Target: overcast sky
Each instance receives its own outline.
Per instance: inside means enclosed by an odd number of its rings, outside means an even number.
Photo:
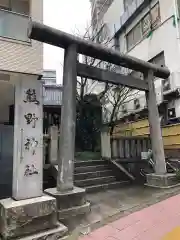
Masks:
[[[83,34],[90,20],[90,4],[89,0],[44,0],[44,24],[48,25],[61,30],[65,31],[69,33],[74,33],[76,28],[77,29]],[[62,82],[62,73],[63,55],[63,51],[55,47],[44,44],[44,69],[56,69],[57,71],[57,78],[58,83]]]

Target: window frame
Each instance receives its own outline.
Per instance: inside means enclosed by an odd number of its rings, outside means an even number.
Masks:
[[[126,42],[127,51],[129,51],[141,41],[149,34],[149,32],[157,28],[157,27],[161,22],[160,10],[160,6],[159,1],[157,3],[152,6],[146,14],[146,15],[142,17],[138,23],[130,30],[125,34]],[[137,41],[134,43],[130,45],[129,45],[128,41],[128,37],[131,32],[133,33],[133,40],[134,38],[134,34],[133,32],[140,23],[141,27],[141,36],[138,41]],[[143,20],[149,15],[150,17],[150,27],[147,31],[143,32]],[[152,23],[152,12],[151,14],[153,8],[157,7],[158,5],[158,17],[159,15],[158,21],[156,21]]]

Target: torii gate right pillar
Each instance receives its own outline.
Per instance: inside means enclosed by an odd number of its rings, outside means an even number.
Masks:
[[[150,91],[146,92],[146,97],[148,109],[148,114],[150,131],[152,150],[153,155],[153,159],[155,162],[155,173],[151,174],[147,174],[147,185],[150,186],[155,187],[166,188],[171,186],[175,184],[176,175],[167,173],[165,157],[163,141],[159,115],[157,103],[156,99],[156,95],[154,83],[154,74],[153,70],[150,70],[144,74],[144,80],[147,82],[149,90]]]

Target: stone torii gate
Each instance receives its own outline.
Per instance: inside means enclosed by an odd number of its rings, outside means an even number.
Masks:
[[[155,161],[155,174],[149,175],[147,179],[150,185],[158,182],[158,186],[163,184],[168,178],[166,171],[166,165],[157,104],[154,83],[154,76],[161,78],[168,78],[170,74],[168,69],[122,54],[117,51],[103,47],[102,45],[93,43],[44,25],[36,22],[31,22],[28,31],[28,36],[32,39],[59,47],[65,49],[64,60],[63,85],[63,95],[62,104],[60,148],[58,162],[58,167],[57,188],[53,189],[47,189],[44,196],[42,189],[42,173],[43,169],[38,169],[35,176],[38,174],[37,178],[29,178],[24,181],[25,177],[22,168],[25,164],[18,156],[14,157],[13,172],[13,195],[11,199],[5,199],[0,201],[0,233],[4,239],[18,238],[24,236],[32,236],[27,239],[39,239],[49,237],[53,239],[58,239],[65,234],[67,228],[61,224],[57,223],[56,214],[56,209],[58,212],[58,219],[63,220],[70,216],[83,213],[89,210],[89,203],[86,202],[85,195],[85,190],[75,187],[73,179],[74,171],[75,130],[76,118],[76,91],[77,75],[104,82],[108,82],[119,85],[120,84],[128,87],[145,91],[147,100],[149,115],[150,132],[152,144],[153,157]],[[144,81],[130,76],[126,76],[82,64],[77,61],[77,54],[82,54],[137,71],[142,72],[144,76]],[[38,166],[42,166],[43,162],[42,154],[40,154],[36,159]],[[38,129],[38,133],[42,133],[42,121],[39,121]],[[18,141],[23,141],[23,138],[18,136]],[[42,101],[40,101],[38,107],[42,107]],[[38,150],[42,153],[42,145]],[[29,102],[31,110],[34,107]],[[26,131],[27,127],[25,124],[24,128]],[[39,92],[40,87],[36,87]],[[23,105],[22,98],[20,104]],[[33,160],[28,157],[28,161]],[[22,147],[21,152],[25,151]],[[41,108],[38,109],[41,114]]]
[[[165,157],[158,110],[155,91],[154,80],[154,76],[161,78],[168,78],[170,74],[169,70],[167,68],[152,64],[127,55],[122,54],[117,51],[103,47],[102,45],[88,41],[38,23],[36,22],[32,22],[29,28],[29,37],[35,40],[65,49],[63,83],[64,87],[62,105],[60,151],[58,165],[59,166],[57,184],[57,191],[61,191],[73,189],[73,163],[74,159],[75,125],[76,118],[75,114],[76,110],[76,95],[75,91],[76,87],[76,80],[77,76],[88,77],[88,78],[104,82],[109,82],[115,84],[120,84],[129,87],[146,91],[146,96],[149,115],[150,133],[152,144],[153,157],[155,161],[155,170],[157,175],[164,175],[166,171]],[[78,53],[124,67],[137,71],[142,72],[144,76],[144,81],[134,78],[131,76],[126,76],[93,67],[77,62],[77,55]]]
[[[170,74],[169,69],[147,62],[146,62],[130,56],[122,54],[117,51],[103,47],[102,45],[87,41],[63,32],[35,22],[32,22],[29,31],[29,37],[35,40],[65,49],[63,83],[64,88],[62,104],[61,131],[60,150],[58,163],[59,169],[58,168],[57,191],[72,190],[73,188],[73,163],[74,159],[75,125],[76,118],[75,114],[76,110],[76,95],[75,91],[76,87],[76,80],[77,76],[85,77],[99,81],[108,82],[115,84],[120,84],[129,87],[145,91],[146,95],[149,117],[150,133],[152,145],[153,157],[155,160],[155,169],[156,175],[155,179],[159,176],[161,178],[165,176],[166,172],[166,167],[164,150],[160,124],[154,83],[154,76],[161,78],[168,78]],[[137,71],[142,72],[144,76],[144,81],[130,76],[126,76],[79,63],[77,60],[77,55],[78,53],[124,67]],[[152,179],[152,174],[149,180]]]

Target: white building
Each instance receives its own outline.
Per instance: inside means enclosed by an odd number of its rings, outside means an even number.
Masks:
[[[11,195],[12,187],[12,168],[13,158],[18,165],[19,159],[25,159],[27,158],[24,147],[26,138],[30,132],[26,127],[25,117],[28,113],[38,115],[39,122],[41,125],[42,119],[41,109],[42,111],[41,102],[38,105],[38,100],[35,107],[31,109],[30,104],[27,100],[28,91],[33,94],[34,104],[35,102],[35,98],[41,99],[41,91],[42,89],[38,79],[40,79],[43,71],[43,44],[29,39],[27,35],[28,24],[31,19],[41,22],[43,21],[43,0],[0,0],[0,99],[0,152],[0,181],[1,197]],[[42,136],[41,130],[36,129],[36,131],[31,130],[31,135],[35,134],[37,138]],[[39,147],[39,156],[37,153],[37,157],[41,157],[41,150]],[[27,180],[22,178],[18,180],[22,182]],[[23,170],[24,165],[23,165],[18,168]],[[15,188],[18,188],[15,182]],[[40,142],[42,139],[36,140]],[[15,176],[18,173],[14,172]]]
[[[96,31],[102,30],[104,25],[109,34],[113,37],[116,49],[119,51],[146,61],[154,62],[160,65],[166,66],[170,69],[171,75],[169,79],[163,81],[160,79],[155,79],[155,83],[157,95],[157,102],[159,105],[164,104],[166,111],[166,116],[168,120],[180,118],[180,100],[179,96],[180,80],[180,39],[179,12],[180,0],[123,0],[125,1],[114,0],[109,7],[101,16],[99,19],[99,23]],[[139,111],[146,107],[145,97],[144,93],[138,92],[137,96],[125,106],[122,107],[128,111],[122,111],[121,116],[127,115],[127,113]],[[139,73],[131,73],[134,75],[139,77]]]

